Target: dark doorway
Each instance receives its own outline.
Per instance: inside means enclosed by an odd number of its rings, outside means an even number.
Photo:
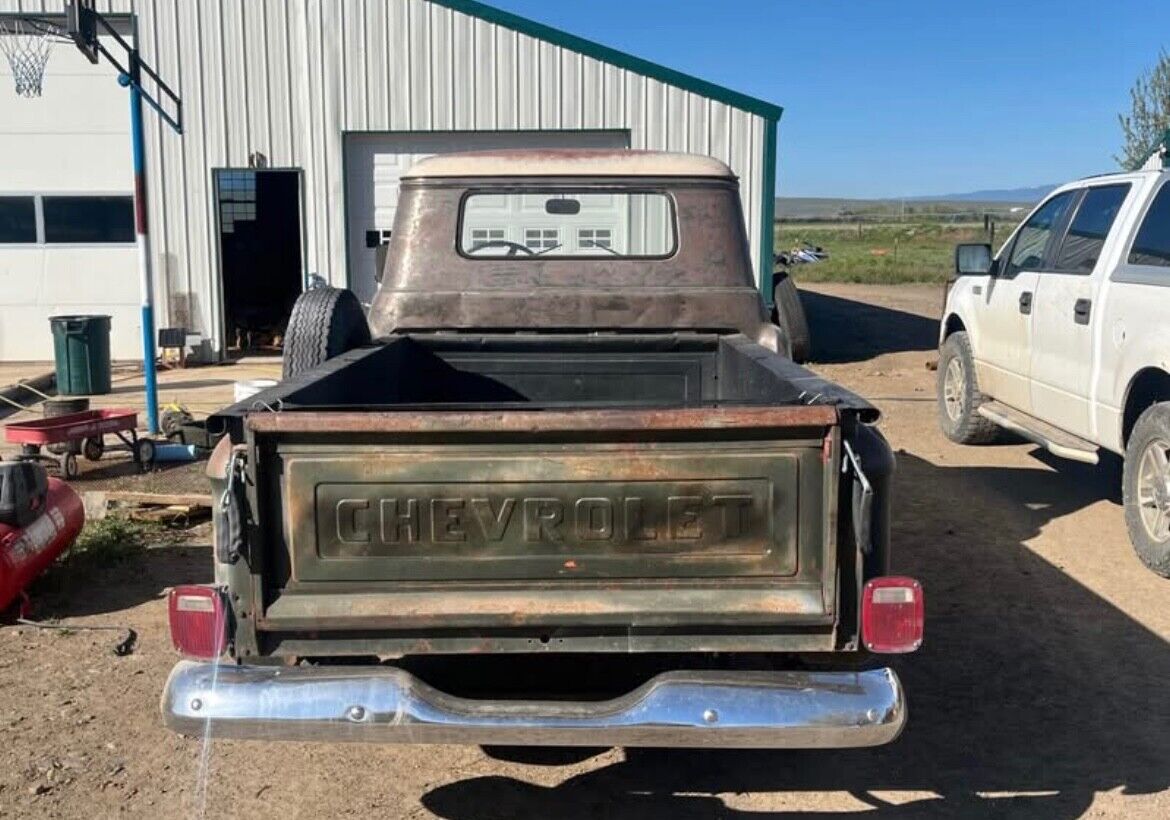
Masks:
[[[303,288],[300,175],[298,170],[223,169],[215,171],[215,182],[224,311],[225,351],[228,356],[263,353],[279,353],[292,307]]]

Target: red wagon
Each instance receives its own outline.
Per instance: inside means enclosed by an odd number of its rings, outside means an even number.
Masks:
[[[114,434],[132,454],[135,462],[141,470],[146,471],[153,465],[155,454],[155,444],[152,440],[137,437],[137,412],[129,409],[96,409],[24,422],[5,424],[5,437],[7,442],[22,445],[20,459],[57,463],[64,478],[73,479],[80,474],[75,454],[68,449],[58,457],[42,454],[41,449],[50,445],[82,442],[82,452],[87,460],[98,461],[106,451],[105,436]]]

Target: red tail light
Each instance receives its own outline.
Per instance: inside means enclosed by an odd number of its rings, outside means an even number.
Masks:
[[[204,586],[179,586],[171,589],[168,598],[168,611],[170,628],[173,645],[184,656],[201,659],[213,659],[219,657],[225,649],[227,640],[225,601],[215,588]]]
[[[863,591],[861,627],[864,645],[870,652],[885,654],[914,652],[922,645],[924,627],[924,598],[921,584],[913,578],[890,576],[876,578],[867,582]]]

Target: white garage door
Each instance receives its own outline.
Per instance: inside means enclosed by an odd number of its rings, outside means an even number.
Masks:
[[[416,161],[435,154],[479,150],[537,148],[629,148],[629,133],[624,131],[515,131],[511,132],[462,132],[389,134],[379,133],[346,135],[345,151],[348,261],[350,286],[365,304],[372,299],[376,289],[376,271],[379,243],[389,239],[397,207],[400,179]]]

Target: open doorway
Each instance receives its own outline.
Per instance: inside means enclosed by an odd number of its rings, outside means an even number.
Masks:
[[[221,169],[215,171],[215,190],[218,222],[224,319],[224,348],[227,356],[236,357],[248,354],[279,354],[293,305],[303,288],[300,170]]]

